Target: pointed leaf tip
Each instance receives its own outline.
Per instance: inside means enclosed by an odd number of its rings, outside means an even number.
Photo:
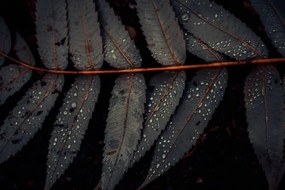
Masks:
[[[157,142],[150,168],[141,188],[145,186],[164,173],[169,170],[169,168],[177,163],[191,148],[195,144],[197,140],[212,117],[215,110],[223,98],[227,83],[227,70],[224,68],[220,68],[216,69],[207,69],[199,70],[194,78],[186,86],[186,90],[184,94],[180,105],[168,124],[167,129],[162,134]]]
[[[238,60],[244,60],[256,57],[260,58],[268,56],[268,51],[264,44],[258,36],[239,19],[219,5],[215,1],[207,0],[172,0],[172,4],[181,24],[182,24],[187,33],[190,33],[207,44],[216,51],[222,53]]]
[[[179,103],[182,94],[185,87],[186,77],[186,73],[183,71],[179,72],[166,72],[155,75],[150,81],[148,88],[154,90],[148,92],[147,98],[146,115],[145,113],[144,125],[142,133],[142,138],[139,143],[137,150],[134,156],[133,163],[143,157],[146,152],[150,149],[161,133],[165,128],[167,124]]]
[[[257,157],[262,167],[267,179],[270,189],[277,189],[279,181],[277,180],[281,166],[282,159],[283,159],[284,148],[285,128],[284,130],[285,122],[284,101],[280,81],[280,76],[278,71],[273,65],[269,65],[265,66],[259,66],[252,70],[245,80],[245,85],[244,89],[246,113],[249,137]]]
[[[52,132],[49,147],[49,151],[47,157],[47,173],[45,189],[50,189],[59,177],[63,174],[75,157],[80,148],[81,142],[84,137],[85,131],[86,131],[97,101],[100,89],[100,80],[98,76],[80,75],[82,76],[77,77],[69,90],[66,95],[59,113],[57,116],[56,122],[53,125],[54,128]]]

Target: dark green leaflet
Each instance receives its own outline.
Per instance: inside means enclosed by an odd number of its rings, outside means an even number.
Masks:
[[[58,115],[56,121],[53,125],[54,128],[52,132],[49,146],[49,150],[47,158],[47,173],[45,189],[49,189],[56,181],[65,171],[73,160],[77,153],[80,148],[80,145],[86,131],[97,101],[100,90],[100,78],[97,76],[93,76],[83,75],[77,77],[69,90],[66,95],[62,106]]]
[[[117,79],[112,91],[112,96],[110,100],[109,111],[105,132],[105,138],[104,140],[105,144],[103,158],[103,165],[101,181],[101,185],[102,189],[113,189],[123,176],[125,171],[129,168],[134,152],[137,148],[138,142],[141,136],[141,131],[143,120],[145,97],[145,90],[146,86],[144,80],[143,74],[123,74]]]
[[[271,41],[276,48],[277,48],[278,52],[285,56],[285,1],[281,0],[250,0],[256,11],[258,13],[261,20],[265,27],[267,34],[271,39]]]
[[[184,89],[186,80],[186,75],[184,71],[180,72],[166,72],[156,75],[152,78],[148,87],[155,89],[147,94],[147,101],[146,112],[142,134],[142,138],[139,144],[136,152],[134,156],[133,162],[137,161],[150,149],[161,133],[165,128],[170,118],[178,105]]]
[[[217,5],[214,1],[206,0],[172,0],[173,6],[181,24],[186,31],[187,32],[192,34],[199,39],[218,52],[223,53],[238,60],[244,60],[250,57],[267,57],[267,49],[259,37],[240,20],[226,10],[221,6]]]
[[[284,102],[280,80],[281,80],[278,72],[275,67],[269,65],[267,66],[259,66],[252,71],[247,77],[245,81],[245,85],[244,89],[246,113],[248,126],[249,137],[259,161],[266,175],[269,185],[269,189],[277,189],[278,185],[277,176],[279,175],[281,164],[283,157],[283,151],[285,134],[284,127],[285,123],[284,118],[285,113],[284,110]]]
[[[217,69],[205,69],[198,71],[192,81],[187,83],[181,103],[174,115],[171,119],[166,129],[160,137],[157,143],[151,165],[145,180],[141,187],[143,187],[167,171],[172,166],[176,164],[191,148],[194,145],[208,123],[212,116],[212,115],[222,99],[227,85],[227,70],[224,68],[219,68]]]
[[[97,13],[95,11],[95,6],[92,0],[67,0],[67,8],[68,12],[73,14],[68,14],[69,25],[69,53],[71,54],[71,58],[73,62],[75,67],[79,70],[89,70],[101,68],[103,61],[103,50],[102,39],[100,35],[100,30]]]
[[[0,68],[0,89],[1,93],[0,100],[0,104],[1,106],[4,102],[5,104],[6,99],[21,89],[28,81],[31,77],[32,73],[32,71],[19,65],[14,64],[10,64],[8,65]],[[18,34],[16,34],[14,49],[17,57],[21,60],[32,65],[35,65],[35,61],[33,56],[28,46],[22,37]]]
[[[45,66],[50,69],[65,69],[68,64],[68,34],[66,1],[64,0],[48,0],[50,1],[42,0],[38,0],[36,6],[36,33],[38,48],[39,53],[42,61]]]

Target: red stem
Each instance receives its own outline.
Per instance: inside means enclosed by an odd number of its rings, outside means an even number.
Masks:
[[[5,53],[1,51],[0,50],[0,55],[5,57],[10,60],[19,64],[31,70],[60,74],[103,74],[124,73],[128,73],[149,72],[161,71],[180,70],[196,69],[205,68],[221,67],[226,66],[242,65],[251,64],[260,64],[277,63],[281,63],[285,62],[285,58],[278,58],[258,59],[242,61],[234,61],[216,62],[210,63],[196,64],[186,65],[168,66],[164,67],[146,68],[134,68],[130,69],[108,70],[86,70],[82,71],[68,70],[56,70],[44,68],[33,66],[18,60],[9,56]]]

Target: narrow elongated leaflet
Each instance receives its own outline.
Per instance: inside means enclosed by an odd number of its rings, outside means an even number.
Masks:
[[[28,81],[31,77],[32,73],[32,71],[22,66],[14,64],[10,64],[8,65],[0,68],[0,105],[4,103],[5,103],[6,99],[21,89]],[[18,58],[24,62],[31,64],[29,65],[34,65],[35,61],[33,56],[28,46],[22,37],[18,34],[16,34],[16,36],[14,48],[15,53]]]
[[[250,0],[251,3],[254,7],[260,18],[271,41],[276,48],[278,52],[285,56],[285,1],[283,0]]]
[[[22,148],[34,135],[42,126],[43,121],[49,113],[55,102],[63,86],[64,78],[62,75],[46,74],[42,79],[34,83],[32,87],[26,92],[22,99],[18,102],[16,107],[10,111],[8,117],[5,119],[3,124],[0,128],[0,164],[6,160],[11,156],[15,154],[22,149]]]
[[[39,54],[44,65],[49,69],[60,69],[62,70],[66,68],[68,64],[68,34],[67,17],[66,0],[37,0],[36,7],[36,23],[35,21],[36,29],[36,33]]]
[[[75,67],[79,70],[92,70],[101,68],[103,61],[103,47],[97,13],[95,10],[95,6],[93,0],[67,0],[68,13],[69,39],[69,51],[70,55]]]
[[[101,188],[110,190],[113,189],[123,176],[124,172],[129,168],[135,150],[136,150],[138,142],[141,136],[141,131],[143,120],[145,97],[145,90],[146,86],[144,80],[143,74],[126,74],[119,76],[112,91],[112,96],[110,100],[109,111],[105,133],[105,138],[104,140],[105,144],[103,157],[103,165],[101,181]]]
[[[97,101],[100,89],[100,80],[98,76],[93,76],[83,75],[77,77],[69,90],[66,95],[59,113],[57,116],[56,121],[53,125],[54,128],[52,132],[49,146],[49,150],[47,158],[47,175],[46,180],[45,189],[49,189],[55,182],[64,172],[68,167],[73,160],[77,153],[80,148],[80,145],[86,131]]]
[[[168,65],[177,65],[184,64],[186,57],[186,46],[182,31],[181,30],[176,19],[175,14],[169,0],[137,0],[137,10],[139,18],[140,24],[142,25],[142,29],[148,43],[148,47],[156,61],[165,66]]]
[[[139,143],[137,150],[134,156],[133,163],[143,157],[146,152],[150,149],[161,133],[165,128],[167,124],[179,103],[181,97],[185,86],[186,79],[186,75],[184,71],[179,72],[166,72],[159,74],[155,75],[151,80],[148,86],[151,90],[153,87],[153,91],[150,91],[147,95],[147,104],[143,130],[142,133],[142,138]]]
[[[133,40],[130,38],[129,34],[126,30],[121,21],[115,14],[114,11],[105,0],[96,0],[97,4],[99,8],[99,15],[103,30],[102,32],[103,36],[105,60],[112,66],[118,69],[123,69],[127,68],[140,67],[141,65],[141,57],[138,50],[135,45]]]
[[[282,89],[280,83],[280,77],[276,68],[271,65],[266,66],[261,66],[257,67],[246,77],[244,91],[246,112],[248,127],[249,137],[258,159],[265,173],[269,185],[269,189],[277,189],[279,181],[277,180],[280,171],[284,150],[285,127],[284,116],[284,100],[282,94]]]

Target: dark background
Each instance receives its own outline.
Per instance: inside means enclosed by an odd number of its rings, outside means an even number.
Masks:
[[[204,133],[195,147],[173,168],[145,188],[151,190],[181,190],[185,189],[202,190],[221,190],[225,189],[232,190],[244,190],[253,189],[264,190],[268,189],[266,179],[255,155],[247,134],[243,92],[243,85],[245,77],[253,66],[236,66],[229,68],[229,81],[225,96]],[[53,189],[93,189],[99,181],[101,173],[105,122],[108,112],[109,99],[114,80],[119,75],[101,75],[102,87],[96,109],[77,156],[69,168],[53,187]],[[60,101],[46,120],[42,128],[28,144],[17,155],[0,165],[0,189],[43,189],[45,181],[46,158],[52,125],[59,107]],[[0,15],[6,20],[13,37],[15,31],[19,32],[25,39],[35,54],[36,59],[40,62],[36,50],[34,15],[35,0],[2,0],[0,4]],[[248,5],[248,0],[216,0],[237,16],[256,32],[265,42],[269,48],[271,57],[279,56],[266,36],[256,14]],[[117,14],[121,16],[125,25],[133,27],[137,33],[136,42],[141,51],[144,67],[158,66],[151,57],[141,33],[135,12],[128,7],[129,0],[114,0],[112,2]],[[151,159],[151,151],[128,172],[116,189],[136,189],[145,178]],[[38,73],[35,73],[30,83],[26,85],[20,92],[8,99],[9,104],[0,107],[1,111],[0,123],[2,123],[8,112],[16,103],[34,80],[42,76]],[[203,61],[188,53],[187,64],[196,63],[202,63]],[[279,189],[285,189],[285,180],[284,176]],[[190,80],[195,70],[186,72]],[[154,74],[148,72],[145,76],[147,81]],[[278,65],[279,70],[283,75],[284,68]],[[67,81],[72,81],[73,76],[67,76]],[[63,94],[59,99],[63,99]]]

